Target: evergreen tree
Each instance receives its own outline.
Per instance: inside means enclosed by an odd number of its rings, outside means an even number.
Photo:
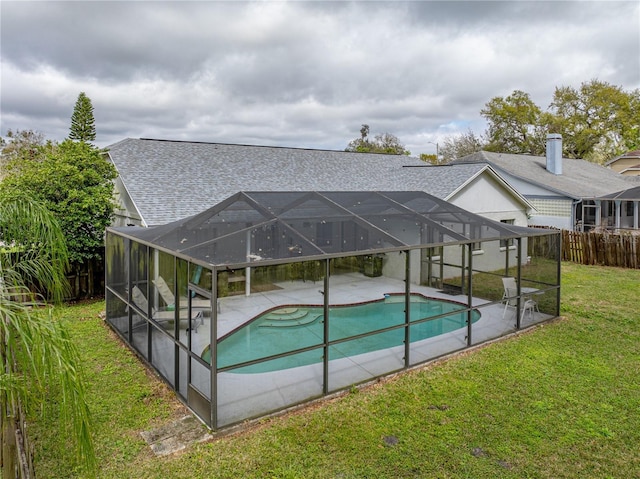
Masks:
[[[95,122],[91,100],[86,96],[84,92],[81,92],[75,104],[73,113],[71,119],[71,123],[69,139],[87,142],[94,141],[96,137]]]

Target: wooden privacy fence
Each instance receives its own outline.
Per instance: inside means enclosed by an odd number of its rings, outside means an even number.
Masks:
[[[100,297],[104,295],[104,277],[105,273],[104,260],[104,253],[101,257],[92,259],[82,264],[75,264],[71,266],[71,270],[67,274],[67,278],[71,289],[67,300],[78,300],[96,297]]]
[[[640,236],[627,233],[620,234],[604,232],[578,232],[562,230],[562,260],[588,265],[600,265],[630,268],[640,268]]]
[[[5,396],[7,403],[0,419],[0,440],[1,444],[0,457],[1,478],[24,479],[35,479],[34,458],[34,449],[27,434],[27,422],[22,408],[18,400],[10,400]]]

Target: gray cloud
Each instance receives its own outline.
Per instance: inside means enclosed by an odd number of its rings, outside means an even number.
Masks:
[[[127,2],[0,2],[2,70],[1,129],[35,129],[54,139],[64,139],[77,93],[84,90],[94,103],[99,145],[103,146],[129,136],[342,149],[358,135],[361,123],[369,123],[372,133],[395,133],[414,154],[435,151],[434,143],[470,127],[479,134],[485,129],[479,110],[493,97],[509,95],[514,89],[525,90],[542,107],[547,108],[556,86],[574,85],[596,78],[628,89],[640,88],[640,8],[637,2],[482,1],[454,2]]]

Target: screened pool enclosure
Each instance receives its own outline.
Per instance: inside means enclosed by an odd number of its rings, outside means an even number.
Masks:
[[[422,192],[240,192],[205,212],[177,222],[150,228],[108,228],[106,238],[106,293],[107,321],[126,343],[167,381],[189,408],[214,430],[297,405],[498,337],[558,316],[560,296],[560,234],[553,230],[527,228],[478,216]],[[514,289],[506,289],[504,278],[515,281]]]

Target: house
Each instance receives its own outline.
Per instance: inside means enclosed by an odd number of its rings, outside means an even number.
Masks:
[[[119,206],[113,226],[154,226],[174,222],[197,214],[222,202],[240,191],[422,191],[485,218],[517,226],[527,226],[527,218],[533,211],[532,205],[496,172],[492,166],[485,164],[469,164],[433,166],[413,157],[310,149],[144,139],[126,139],[108,147],[107,154],[119,173],[116,183],[116,195]],[[491,253],[483,249],[483,244],[479,242],[473,245],[478,267],[491,260]],[[517,253],[512,244],[509,248],[513,261]]]
[[[531,204],[498,174],[492,166],[484,164],[472,164],[431,166],[416,158],[394,155],[369,154],[309,149],[144,139],[126,139],[108,147],[107,155],[117,169],[116,192],[118,204],[114,226],[140,225],[151,226],[173,222],[204,211],[240,191],[401,191],[412,190],[423,191],[472,212],[494,220],[521,226],[527,226],[527,216],[533,209]]]
[[[535,207],[529,219],[529,225],[549,226],[572,230],[580,230],[587,229],[595,206],[594,199],[640,184],[640,178],[622,176],[610,169],[584,160],[562,158],[562,140],[560,135],[551,134],[547,140],[547,153],[545,157],[526,155],[497,153],[481,151],[456,160],[450,164],[488,164]]]
[[[605,164],[605,166],[622,175],[629,176],[640,176],[640,150],[633,150],[635,151],[630,151],[618,157],[611,160]]]

